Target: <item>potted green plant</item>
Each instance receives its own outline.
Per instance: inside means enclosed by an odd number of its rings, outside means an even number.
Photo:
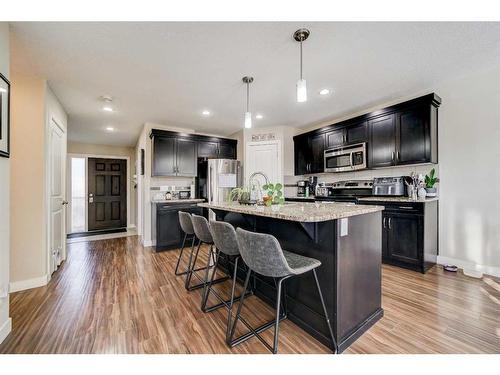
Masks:
[[[427,193],[427,196],[431,197],[435,197],[437,194],[437,190],[435,186],[435,184],[440,181],[439,180],[435,174],[435,168],[432,168],[430,172],[426,175],[424,180],[425,184],[425,189]]]
[[[267,195],[264,199],[264,203],[266,206],[270,206],[273,204],[284,204],[285,200],[282,192],[283,186],[280,182],[275,184],[270,183],[264,185],[263,188],[267,193]]]
[[[238,203],[243,204],[249,204],[250,202],[250,192],[248,188],[246,187],[238,187],[240,188],[235,188],[231,190],[228,196],[228,200],[229,202],[238,201]]]

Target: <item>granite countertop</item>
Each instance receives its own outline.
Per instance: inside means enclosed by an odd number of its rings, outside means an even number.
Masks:
[[[414,200],[408,197],[402,196],[395,197],[393,196],[371,196],[373,197],[368,197],[358,198],[359,201],[367,201],[384,202],[411,203],[425,203],[429,202],[438,201],[440,197],[436,197],[420,199]]]
[[[243,205],[236,202],[232,203],[219,203],[215,204],[201,203],[197,206],[259,216],[269,217],[279,219],[300,222],[320,222],[345,218],[353,216],[377,212],[383,210],[384,206],[364,205],[356,205],[344,203],[332,202],[324,203],[294,202],[286,203],[283,205],[274,205],[270,207],[251,205]]]
[[[308,200],[314,200],[315,198],[315,196],[304,197],[296,196],[287,196],[289,197],[285,197],[285,199],[291,199]]]
[[[152,200],[151,203],[156,204],[169,204],[188,203],[198,203],[206,201],[203,199],[196,199],[192,198],[194,199],[181,199],[161,200]]]

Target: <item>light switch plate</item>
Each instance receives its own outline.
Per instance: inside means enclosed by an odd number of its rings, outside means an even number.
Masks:
[[[7,298],[8,296],[9,290],[8,285],[2,285],[4,286],[0,286],[0,299]]]

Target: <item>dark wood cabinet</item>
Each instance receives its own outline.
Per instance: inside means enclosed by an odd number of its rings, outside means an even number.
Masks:
[[[303,175],[309,173],[310,159],[310,153],[309,140],[307,136],[300,137],[294,137],[294,167],[295,175]]]
[[[218,142],[203,141],[199,141],[201,142],[198,142],[198,157],[203,158],[217,158],[218,156]]]
[[[442,100],[435,94],[430,94],[418,98],[318,129],[294,137],[295,175],[299,175],[323,172],[323,150],[350,144],[367,142],[367,168],[376,168],[403,165],[427,163],[438,163],[438,146],[437,139],[438,117],[438,108]]]
[[[384,263],[410,269],[424,273],[429,269],[436,264],[438,252],[438,201],[430,201],[414,203],[386,203],[379,201],[372,201],[362,200],[361,204],[373,204],[386,206],[382,216],[382,259]]]
[[[326,133],[326,147],[328,148],[337,147],[343,145],[345,142],[345,130],[343,129],[339,129]]]
[[[175,132],[159,130],[153,129],[150,135],[152,139],[152,176],[172,176],[193,177],[197,176],[198,158],[221,158],[236,159],[237,155],[237,141],[230,139],[203,136],[199,135],[188,135]]]
[[[395,164],[396,142],[396,128],[395,117],[392,113],[391,115],[383,116],[375,118],[369,121],[370,134],[369,153],[369,166],[373,168],[390,166]]]
[[[236,145],[234,142],[228,143],[230,142],[219,142],[218,158],[231,159],[236,159]]]
[[[309,173],[324,173],[324,161],[325,139],[325,134],[320,134],[310,137],[309,143],[310,142],[311,155],[310,162]]]
[[[386,242],[383,247],[383,257],[387,260],[393,260],[414,265],[418,265],[421,261],[422,252],[418,250],[421,248],[420,240],[423,223],[423,217],[419,215],[403,213],[388,213],[383,215],[383,223]]]
[[[197,146],[196,142],[188,140],[182,139],[177,139],[176,141],[177,153],[176,151],[177,176],[190,177],[195,177],[197,174]]]
[[[410,164],[431,162],[431,125],[430,120],[429,107],[418,107],[406,110],[397,114],[397,144],[396,164]]]
[[[152,152],[153,156],[152,163],[152,176],[177,176],[176,167],[176,139],[172,137],[155,137],[153,140],[153,148]]]
[[[159,203],[156,209],[156,251],[179,248],[181,246],[184,235],[180,227],[179,220],[179,216],[178,212],[181,211],[202,215],[202,208],[197,206],[196,204],[185,204],[181,203],[177,204]]]

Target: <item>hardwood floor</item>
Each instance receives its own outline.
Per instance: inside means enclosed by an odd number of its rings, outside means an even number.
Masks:
[[[155,253],[149,248],[142,248],[136,236],[98,241],[68,244],[69,257],[47,286],[11,294],[11,316],[13,320],[13,331],[0,346],[0,353],[268,353],[256,337],[233,349],[229,349],[224,342],[226,313],[223,309],[207,314],[200,312],[200,291],[186,292],[183,286],[184,278],[172,276],[178,251]],[[460,273],[454,274],[446,273],[436,266],[425,275],[389,266],[383,266],[383,307],[386,315],[344,353],[500,353],[500,280],[489,276],[480,280],[469,278]],[[328,349],[288,320],[280,325],[280,353],[329,353]],[[252,324],[258,324],[273,317],[273,311],[256,297],[252,296],[244,313]],[[270,342],[273,330],[264,335]]]

